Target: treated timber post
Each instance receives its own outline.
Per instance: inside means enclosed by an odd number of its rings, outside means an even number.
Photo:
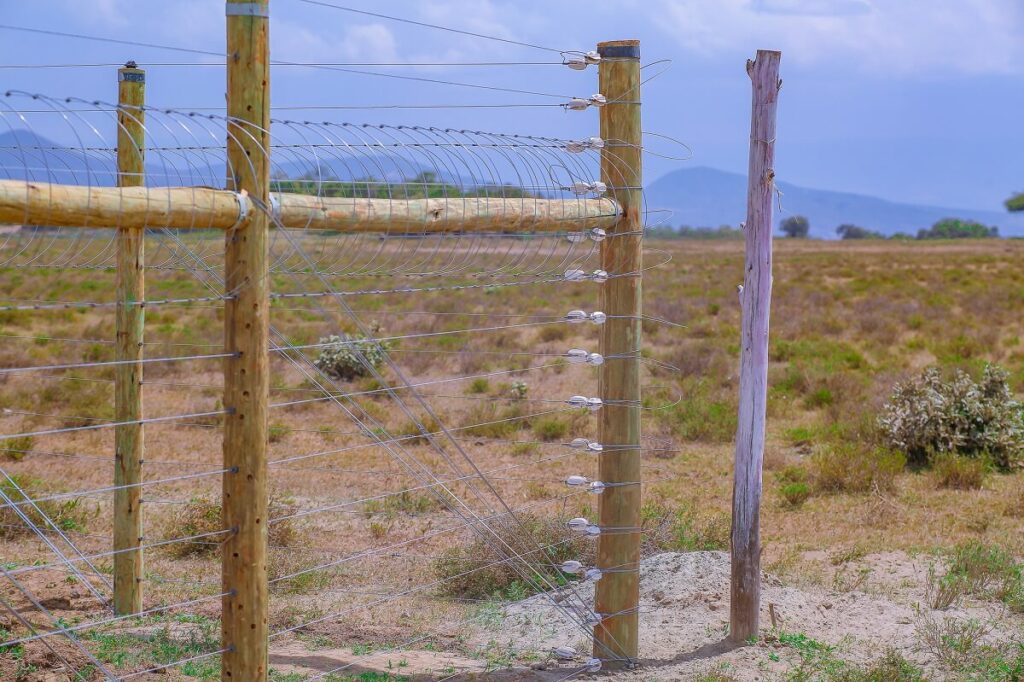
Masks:
[[[641,132],[639,40],[600,42],[599,91],[609,101],[600,111],[600,135],[606,142],[601,158],[601,176],[622,214],[601,245],[601,268],[614,275],[601,286],[601,308],[609,317],[601,329],[600,353],[614,359],[600,366],[600,397],[613,403],[600,410],[600,442],[609,444],[599,460],[599,480],[608,483],[637,483],[606,488],[600,497],[600,526],[614,530],[600,534],[598,545],[598,568],[615,569],[596,583],[596,612],[608,615],[595,629],[594,656],[605,660],[606,669],[628,667],[638,656],[638,623],[640,534],[629,529],[638,529],[641,521],[640,392],[641,284],[642,256],[641,183]],[[614,401],[630,401],[627,406]]]
[[[232,470],[223,475],[223,523],[231,531],[222,548],[222,589],[226,594],[222,606],[222,643],[227,650],[222,657],[222,681],[257,682],[267,679],[268,623],[267,520],[268,500],[266,467],[269,382],[269,330],[268,215],[259,208],[226,233],[225,291],[233,297],[225,301],[225,351],[238,354],[225,361],[224,374],[225,388],[224,467]],[[269,34],[268,3],[228,0],[226,6],[227,40],[228,188],[248,194],[258,206],[269,206]]]
[[[758,50],[755,60],[747,62],[747,71],[752,80],[753,95],[748,176],[748,201],[745,228],[745,259],[744,282],[740,298],[742,307],[739,405],[736,441],[731,538],[731,571],[730,638],[740,644],[758,635],[761,584],[760,559],[759,514],[762,490],[762,465],[765,437],[769,337],[769,317],[772,282],[772,203],[774,187],[774,151],[777,99],[781,83],[778,76],[781,52]]]
[[[116,360],[128,363],[115,366],[115,421],[120,422],[137,422],[143,418],[142,402],[144,309],[140,304],[145,298],[144,271],[144,228],[120,226],[116,237]],[[118,616],[142,611],[143,554],[139,547],[143,533],[141,503],[142,464],[144,456],[143,424],[127,423],[115,427],[114,518],[114,609]],[[144,179],[145,149],[144,110],[145,72],[129,61],[118,73],[117,183],[119,187],[142,186]]]

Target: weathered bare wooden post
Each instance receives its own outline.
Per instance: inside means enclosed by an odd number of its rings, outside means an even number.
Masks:
[[[234,532],[227,538],[222,550],[223,611],[222,616],[222,642],[227,651],[222,656],[222,681],[255,682],[267,679],[268,623],[267,519],[268,503],[266,461],[268,444],[269,332],[268,217],[264,211],[255,210],[226,234],[225,290],[234,297],[225,302],[225,349],[238,355],[224,361],[225,407],[232,411],[224,419],[224,464],[234,470],[223,475],[223,523]],[[226,7],[227,38],[228,188],[247,193],[254,201],[269,206],[269,3],[228,0]]]
[[[607,483],[638,482],[634,485],[607,488],[600,497],[600,526],[616,530],[601,534],[598,543],[598,568],[615,568],[596,584],[596,612],[611,615],[595,628],[594,656],[606,660],[605,668],[622,668],[638,656],[638,623],[640,534],[627,529],[639,528],[641,504],[640,399],[640,352],[642,296],[640,273],[642,269],[640,55],[639,40],[600,42],[599,91],[609,101],[600,111],[600,135],[606,142],[601,159],[601,177],[621,209],[621,217],[601,244],[601,268],[619,276],[608,279],[601,287],[601,310],[609,316],[601,331],[600,344],[601,354],[617,358],[600,366],[600,396],[607,401],[633,401],[628,405],[606,405],[600,413],[600,441],[615,446],[605,450],[599,461],[599,480]]]
[[[144,228],[119,226],[116,239],[116,359],[128,363],[115,366],[115,419],[119,422],[131,422],[143,419],[142,401],[144,309],[140,304],[145,298],[144,267]],[[114,609],[119,616],[142,611],[143,552],[139,548],[143,532],[140,487],[144,454],[143,426],[140,422],[115,426],[115,462],[114,485],[119,486],[114,494]],[[120,187],[141,186],[144,181],[145,148],[144,112],[145,72],[129,61],[118,73],[117,179]]]
[[[740,298],[742,307],[739,408],[736,440],[731,541],[732,560],[730,618],[730,638],[735,642],[744,642],[758,635],[761,581],[760,560],[759,514],[762,491],[762,464],[765,438],[770,304],[772,283],[772,203],[774,187],[774,152],[777,100],[781,82],[778,78],[781,52],[758,50],[755,60],[747,62],[747,71],[752,80],[753,97],[748,176],[748,199],[745,241],[746,249],[744,283]]]

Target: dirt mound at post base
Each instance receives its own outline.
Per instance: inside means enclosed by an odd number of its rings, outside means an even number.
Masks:
[[[858,571],[871,576],[858,590],[838,591],[815,587],[803,589],[785,585],[777,578],[765,574],[762,588],[761,641],[749,646],[736,646],[728,641],[729,599],[729,555],[722,552],[664,553],[642,561],[640,613],[640,669],[614,674],[615,679],[689,680],[715,670],[726,676],[717,679],[760,680],[777,679],[807,662],[807,657],[827,655],[848,665],[865,665],[878,660],[888,649],[895,649],[910,662],[923,668],[929,679],[960,679],[944,668],[922,640],[922,624],[952,619],[984,623],[986,642],[995,645],[1021,641],[1022,620],[998,604],[975,602],[938,612],[927,607],[928,562],[899,553],[866,556],[857,561]],[[593,584],[580,584],[573,593],[559,594],[557,607],[549,595],[538,595],[506,607],[501,627],[477,634],[481,643],[489,641],[539,652],[567,644],[589,656],[588,633],[564,617],[564,610],[593,603]],[[547,679],[553,671],[537,670],[535,679]]]

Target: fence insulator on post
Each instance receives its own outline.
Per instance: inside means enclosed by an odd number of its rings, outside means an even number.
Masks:
[[[144,443],[142,394],[143,368],[144,307],[137,304],[145,299],[145,229],[119,226],[116,237],[116,360],[121,363],[114,367],[115,419],[119,424],[115,429],[114,519],[113,542],[114,609],[117,616],[142,612],[143,553],[139,546],[143,535],[141,489]],[[119,187],[134,187],[143,185],[145,169],[145,72],[130,61],[118,72],[117,150],[117,178]]]
[[[753,91],[749,163],[747,217],[745,231],[745,255],[744,282],[740,294],[742,308],[739,409],[736,439],[731,538],[730,640],[744,642],[758,634],[761,580],[760,561],[759,514],[762,490],[762,466],[765,437],[769,334],[769,316],[772,282],[772,203],[774,188],[774,149],[781,52],[758,50],[755,60],[747,62],[747,71],[751,78]]]

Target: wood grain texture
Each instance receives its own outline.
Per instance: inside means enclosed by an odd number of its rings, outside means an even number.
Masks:
[[[322,197],[296,194],[275,194],[280,206],[280,225],[289,228],[359,233],[363,232],[420,233],[507,231],[530,232],[561,232],[599,227],[609,229],[617,223],[619,210],[611,199],[586,199],[574,200],[479,198],[402,200]],[[28,181],[0,180],[0,224],[42,225],[72,227],[100,227],[202,229],[230,230],[239,220],[239,204],[235,192],[201,187],[89,187]],[[248,215],[259,211],[250,204]]]
[[[139,421],[144,417],[142,404],[144,308],[136,303],[145,300],[144,251],[144,229],[137,227],[119,228],[116,237],[116,360],[126,363],[114,367],[115,420],[119,422]],[[115,489],[113,502],[114,538],[113,576],[115,612],[118,616],[142,611],[143,552],[139,547],[143,536],[141,501],[141,487],[144,452],[144,426],[140,424],[120,424],[115,429],[115,486],[135,486]],[[119,69],[117,151],[118,184],[123,188],[143,185],[145,157],[144,71],[128,67]]]
[[[600,351],[606,357],[615,355],[634,356],[638,359],[622,359],[602,364],[599,375],[600,395],[606,401],[636,401],[636,406],[608,405],[600,411],[600,442],[617,446],[606,450],[599,460],[599,480],[607,483],[636,482],[641,480],[640,423],[640,353],[642,299],[641,276],[642,265],[641,166],[640,63],[639,58],[602,60],[599,67],[599,90],[610,102],[600,110],[600,137],[626,144],[606,145],[601,156],[602,180],[609,186],[609,194],[621,208],[621,217],[601,246],[601,268],[613,274],[638,273],[634,276],[611,278],[601,286],[601,309],[610,317],[601,328]],[[594,657],[604,659],[606,669],[622,668],[638,657],[638,634],[639,572],[611,572],[596,583],[596,612],[614,615],[595,627]],[[606,488],[600,497],[600,526],[608,528],[636,528],[640,527],[641,489],[639,485]],[[622,569],[639,566],[640,533],[617,532],[602,534],[598,540],[598,567]],[[599,52],[605,47],[639,47],[639,41],[628,40],[599,43]]]
[[[759,517],[762,489],[762,464],[765,440],[770,306],[772,283],[772,204],[774,188],[774,156],[777,100],[780,87],[779,72],[781,52],[758,50],[755,60],[746,63],[753,89],[748,180],[748,200],[745,230],[745,264],[743,289],[740,297],[742,307],[739,408],[736,438],[731,543],[730,639],[741,644],[758,634],[761,587]]]
[[[267,469],[269,379],[269,218],[264,211],[254,211],[240,224],[226,233],[225,290],[237,296],[225,302],[225,351],[240,354],[224,361],[225,407],[231,411],[224,418],[224,467],[234,470],[223,475],[223,524],[234,531],[222,546],[222,585],[226,595],[222,601],[222,642],[229,650],[222,655],[222,680],[238,682],[264,682],[268,676]],[[227,148],[229,189],[248,192],[261,205],[269,204],[269,21],[265,16],[227,16],[227,111],[229,118]]]

